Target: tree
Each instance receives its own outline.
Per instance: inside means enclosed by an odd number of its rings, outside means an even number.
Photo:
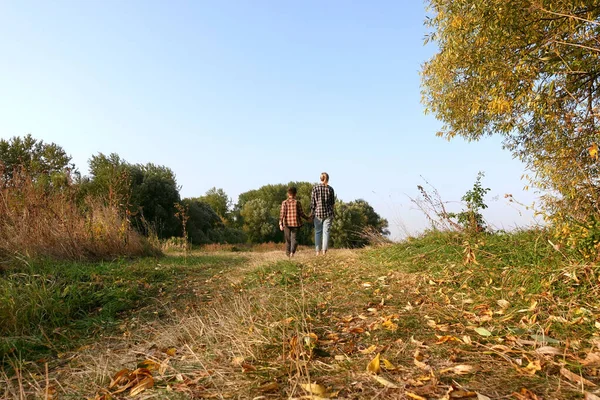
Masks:
[[[84,183],[84,190],[88,193],[98,196],[105,197],[110,204],[118,205],[127,210],[132,216],[132,222],[141,233],[148,234],[148,229],[153,229],[161,239],[181,234],[181,224],[175,216],[176,211],[175,204],[180,201],[179,188],[177,184],[175,175],[170,168],[153,164],[130,164],[114,153],[108,156],[100,153],[91,157],[89,163],[90,179]]]
[[[335,216],[332,223],[331,230],[331,237],[334,247],[341,248],[352,248],[363,247],[369,243],[368,235],[374,233],[379,234],[384,236],[389,234],[388,228],[388,222],[377,214],[369,203],[361,199],[359,199],[348,203],[338,200],[335,205]]]
[[[255,198],[246,202],[242,208],[240,213],[244,221],[243,229],[247,234],[250,241],[257,243],[272,241],[277,233],[277,218],[272,216],[269,208],[269,204],[263,199],[259,198]]]
[[[200,197],[199,200],[210,205],[210,206],[222,220],[224,222],[229,221],[230,217],[230,210],[232,203],[231,199],[227,195],[223,189],[214,187],[207,191],[205,195]]]
[[[189,218],[187,222],[187,231],[190,239],[193,244],[205,244],[213,242],[212,231],[224,228],[221,218],[217,214],[208,203],[206,203],[198,199],[189,198],[182,200],[182,203],[186,209],[187,215]]]
[[[427,23],[432,32],[428,39],[438,44],[438,52],[422,68],[423,101],[427,109],[444,123],[439,135],[449,138],[460,136],[473,141],[487,135],[503,135],[506,147],[535,173],[533,183],[543,190],[546,208],[559,224],[569,219],[585,225],[590,216],[600,211],[597,201],[600,190],[598,159],[600,101],[600,43],[596,40],[600,35],[600,3],[594,0],[524,0],[507,2],[503,0],[428,0],[431,17]]]
[[[262,223],[272,223],[274,231],[269,240],[280,242],[284,241],[283,232],[279,231],[277,222],[279,217],[281,203],[287,198],[287,190],[291,185],[297,188],[297,198],[302,205],[304,211],[308,214],[309,210],[311,190],[313,185],[308,182],[290,182],[286,184],[265,185],[258,189],[250,191],[240,194],[238,201],[234,209],[234,215],[238,226],[243,227],[245,231],[252,230],[248,227],[242,211],[247,203],[253,200],[259,199],[263,201],[265,206],[268,210],[268,214],[264,214],[265,219]],[[312,229],[308,226],[302,228],[298,234],[298,242],[302,244],[308,244],[312,243]]]
[[[17,169],[22,168],[31,177],[35,180],[42,179],[46,181],[59,180],[64,180],[66,174],[75,171],[75,167],[71,162],[71,157],[67,155],[64,149],[55,143],[46,143],[41,140],[34,139],[31,135],[27,135],[23,138],[16,136],[8,140],[0,139],[0,172],[5,183],[11,181]]]

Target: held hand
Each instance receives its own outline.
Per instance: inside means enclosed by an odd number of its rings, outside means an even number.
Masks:
[[[283,224],[280,224],[279,227],[282,232],[284,229],[284,228]]]

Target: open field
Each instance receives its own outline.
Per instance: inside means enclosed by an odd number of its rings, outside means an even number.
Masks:
[[[204,252],[101,264],[28,265],[6,272],[2,277],[3,347],[4,356],[0,381],[0,397],[9,399],[36,398],[153,398],[328,398],[353,399],[564,398],[595,398],[600,354],[598,289],[600,273],[596,264],[580,264],[552,247],[543,232],[532,231],[510,234],[483,235],[472,238],[453,233],[434,233],[400,244],[361,250],[333,250],[325,257],[315,257],[311,251],[302,251],[295,260],[287,260],[281,251],[261,252]],[[12,309],[4,302],[10,297],[16,299]],[[27,319],[10,317],[27,311]]]

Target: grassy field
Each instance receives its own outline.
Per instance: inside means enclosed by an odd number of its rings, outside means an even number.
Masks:
[[[188,256],[170,255],[160,258],[97,264],[23,264],[4,271],[0,283],[0,307],[3,361],[0,383],[0,398],[178,398],[333,398],[356,399],[561,398],[596,398],[600,361],[599,310],[598,296],[600,273],[597,264],[585,264],[553,247],[543,231],[467,237],[456,233],[433,233],[399,244],[361,250],[336,250],[324,257],[316,257],[307,249],[290,262],[281,252],[194,252]]]

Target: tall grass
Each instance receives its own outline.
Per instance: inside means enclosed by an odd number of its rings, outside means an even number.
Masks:
[[[146,239],[131,228],[126,216],[117,205],[108,204],[101,199],[90,197],[79,199],[78,187],[70,182],[70,177],[66,175],[66,181],[61,185],[42,182],[23,171],[18,170],[9,178],[0,173],[0,233],[0,257],[50,258],[67,260],[108,259],[120,256],[138,256],[152,253],[153,249]]]

